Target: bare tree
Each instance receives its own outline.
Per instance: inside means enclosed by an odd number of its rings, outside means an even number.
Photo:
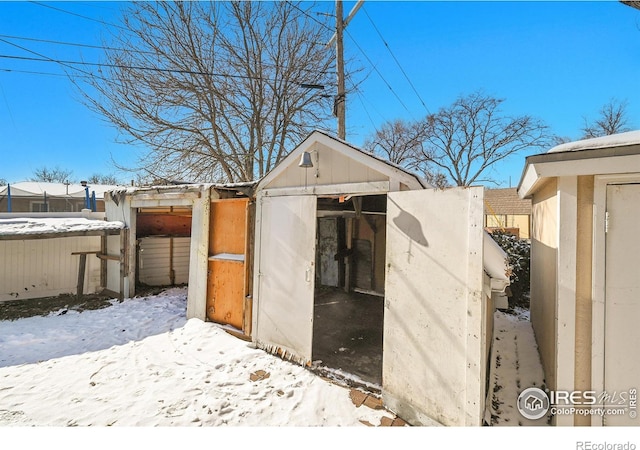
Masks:
[[[407,167],[415,166],[416,158],[420,153],[424,141],[427,135],[426,123],[421,121],[409,122],[399,119],[385,122],[371,137],[367,138],[363,146],[364,149],[380,156],[395,164]]]
[[[627,111],[628,101],[619,101],[613,98],[600,109],[598,118],[593,121],[589,121],[584,117],[584,125],[581,130],[583,133],[583,139],[592,138],[625,132],[632,130],[628,126],[628,115]]]
[[[542,122],[527,115],[511,117],[502,114],[500,107],[504,100],[477,92],[466,96],[461,96],[451,106],[440,109],[437,113],[427,117],[428,131],[421,154],[422,160],[443,170],[457,186],[466,186],[492,179],[480,178],[494,164],[524,149],[532,150],[547,146],[550,142],[548,127]]]
[[[32,176],[30,180],[33,181],[61,183],[69,182],[73,172],[71,170],[63,169],[57,166],[53,168],[42,167],[35,169]]]
[[[329,73],[333,59],[331,49],[326,46],[331,29],[318,22],[327,19],[310,12],[308,3],[274,2],[134,2],[123,16],[123,31],[113,37],[106,51],[108,66],[92,76],[87,87],[80,77],[75,78],[87,104],[119,129],[124,142],[141,145],[148,150],[137,164],[153,178],[190,179],[194,181],[245,181],[262,177],[314,128],[321,127],[331,114],[330,99],[319,89],[332,80]]]
[[[365,150],[378,155],[393,163],[411,170],[419,170],[428,182],[437,187],[446,187],[448,183],[444,174],[433,171],[427,161],[421,157],[424,153],[424,148],[423,144],[428,135],[427,121],[408,121],[397,119],[384,123],[371,137],[367,138],[363,146]]]
[[[116,176],[112,174],[103,174],[105,175],[97,174],[93,174],[86,180],[90,184],[115,185],[122,184],[118,180]]]

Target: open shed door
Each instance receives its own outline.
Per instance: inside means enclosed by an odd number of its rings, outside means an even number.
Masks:
[[[259,263],[258,271],[259,287],[255,338],[257,343],[268,350],[278,352],[286,352],[286,356],[304,363],[311,361],[312,349],[314,294],[316,231],[316,196],[284,196],[282,197],[263,197],[259,202],[259,247],[257,256]]]
[[[483,360],[485,324],[485,303],[482,299],[483,279],[483,187],[395,192],[388,194],[385,299],[383,357],[383,400],[388,407],[412,424],[481,425],[484,403],[486,364]]]

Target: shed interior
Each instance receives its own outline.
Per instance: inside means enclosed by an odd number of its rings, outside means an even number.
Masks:
[[[176,206],[164,207],[138,208],[136,212],[136,284],[150,286],[174,286],[188,283],[191,229],[192,223],[192,211],[190,207]]]
[[[367,196],[341,196],[319,197],[317,203],[317,222],[316,269],[314,308],[314,321],[312,357],[315,366],[332,369],[338,369],[357,376],[369,384],[382,385],[382,350],[386,239],[386,195],[371,195]]]

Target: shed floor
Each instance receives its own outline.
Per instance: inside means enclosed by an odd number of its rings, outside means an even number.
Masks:
[[[346,293],[341,289],[324,287],[316,290],[315,299],[313,341],[313,364],[343,371],[356,376],[367,382],[382,385],[383,314],[384,298],[360,293]]]

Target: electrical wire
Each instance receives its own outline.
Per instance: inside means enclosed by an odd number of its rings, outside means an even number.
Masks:
[[[30,3],[46,8],[47,8],[78,17],[112,27],[118,28],[122,30],[128,31],[126,28],[116,24],[111,23],[98,19],[93,18],[76,13],[69,11],[50,5],[45,4],[35,1],[30,1]]]
[[[369,20],[374,29],[375,30],[387,49],[399,68],[405,78],[418,98],[428,114],[431,114],[426,104],[418,92],[415,86],[408,76],[406,72],[395,55],[377,27],[367,12],[365,7],[363,11]]]
[[[0,58],[40,62],[56,63],[84,73],[91,76],[89,72],[83,71],[73,65],[79,65],[101,67],[150,71],[165,73],[176,73],[192,75],[202,75],[227,78],[248,79],[266,81],[275,81],[275,80],[257,76],[241,75],[213,72],[196,71],[180,69],[166,69],[154,67],[134,66],[106,63],[96,63],[81,61],[62,60],[51,58],[23,48],[23,49],[39,56],[40,57],[32,57],[0,54]],[[303,88],[316,89],[324,89],[325,85],[309,83],[294,82]],[[8,42],[1,38],[0,42]]]
[[[155,52],[141,50],[125,49],[111,47],[107,46],[87,44],[77,43],[34,38],[17,36],[5,35],[0,34],[0,38],[20,40],[24,40],[28,41],[61,45],[71,46],[85,48],[89,48],[103,50],[108,50],[126,52],[131,52],[145,54],[151,54],[155,55],[157,53]]]
[[[345,32],[367,60],[373,69],[378,75],[382,80],[390,91],[391,91],[398,101],[409,114],[413,116],[411,112],[406,105],[384,77],[373,62],[362,48],[354,39],[349,32],[345,28]]]

